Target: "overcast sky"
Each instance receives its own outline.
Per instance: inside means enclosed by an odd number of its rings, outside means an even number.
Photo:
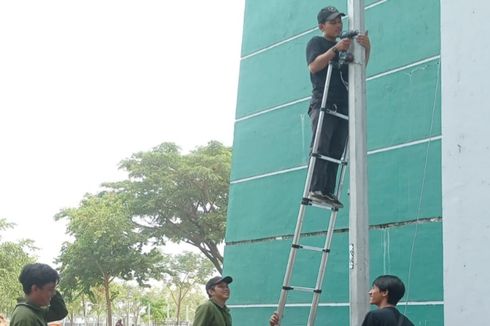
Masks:
[[[2,237],[8,239],[31,238],[40,249],[38,253],[40,262],[51,263],[58,254],[64,235],[64,224],[53,221],[53,216],[63,208],[77,206],[84,194],[96,192],[102,182],[118,180],[126,176],[116,169],[119,162],[136,151],[148,150],[164,141],[173,141],[187,151],[214,139],[231,146],[238,80],[244,0],[114,1],[99,0],[93,1],[0,1],[0,216],[18,225]]]

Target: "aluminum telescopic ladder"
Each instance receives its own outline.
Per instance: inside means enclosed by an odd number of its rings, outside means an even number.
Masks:
[[[333,68],[333,63],[330,63],[328,67],[324,91],[311,154],[310,156],[305,185],[303,195],[300,206],[290,252],[283,283],[277,311],[276,312],[279,317],[279,323],[281,323],[286,303],[287,297],[289,291],[298,291],[312,293],[313,295],[307,326],[313,326],[315,321],[323,282],[330,251],[331,241],[339,208],[318,203],[309,197],[311,183],[315,165],[317,159],[333,162],[340,165],[340,175],[335,195],[338,199],[341,193],[348,159],[348,151],[344,148],[344,154],[340,160],[321,155],[318,150],[323,122],[326,113],[348,121],[348,116],[327,108],[327,96]],[[323,248],[304,245],[300,243],[303,222],[306,209],[309,205],[324,208],[330,210],[330,218],[325,241]],[[313,288],[290,285],[297,252],[302,249],[319,252],[321,257],[316,283]]]

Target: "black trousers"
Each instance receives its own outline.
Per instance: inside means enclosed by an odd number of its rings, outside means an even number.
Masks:
[[[336,159],[340,159],[344,151],[348,135],[348,121],[344,119],[325,113],[319,142],[318,153]],[[338,164],[320,159],[317,159],[314,168],[310,191],[320,191],[325,194],[327,193],[334,194],[335,190],[336,180],[338,168]],[[310,111],[310,116],[312,123],[312,134],[311,149],[313,144],[320,112],[320,108],[312,108]],[[348,110],[347,106],[337,106],[337,112],[348,115]]]

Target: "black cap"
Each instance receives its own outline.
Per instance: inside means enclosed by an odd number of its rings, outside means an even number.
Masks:
[[[338,11],[335,7],[331,6],[329,6],[320,10],[320,11],[317,16],[318,22],[320,24],[322,24],[326,22],[334,19],[340,16],[345,16],[345,14]]]
[[[224,282],[228,284],[232,283],[233,279],[229,276],[221,277],[223,276],[218,276],[211,278],[206,284],[206,291],[210,290],[212,287],[219,283]]]

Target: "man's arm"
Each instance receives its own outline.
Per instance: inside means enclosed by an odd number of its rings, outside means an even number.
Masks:
[[[336,56],[338,51],[346,51],[349,47],[351,43],[350,39],[346,38],[341,40],[334,46],[322,54],[318,55],[308,66],[311,73],[315,74],[323,69],[328,66],[328,65]]]
[[[64,301],[61,295],[57,290],[56,293],[51,299],[47,314],[47,320],[48,322],[61,320],[67,316],[68,312]]]

